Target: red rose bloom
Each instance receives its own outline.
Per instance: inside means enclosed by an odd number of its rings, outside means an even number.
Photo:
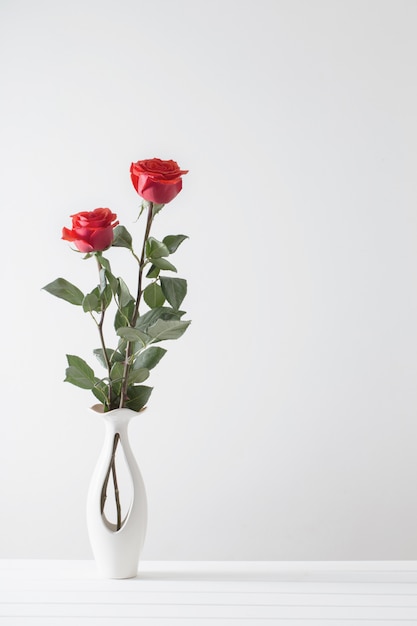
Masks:
[[[87,253],[104,250],[110,246],[113,241],[114,236],[113,229],[118,223],[116,214],[112,213],[110,209],[106,208],[98,208],[92,211],[81,212],[71,216],[72,220],[72,231],[64,227],[62,231],[62,239],[73,242],[80,252]]]
[[[140,196],[149,201],[158,204],[166,204],[175,198],[182,188],[182,181],[181,176],[189,172],[186,170],[181,170],[176,162],[172,160],[162,160],[158,158],[153,158],[132,163],[130,170],[133,185]]]

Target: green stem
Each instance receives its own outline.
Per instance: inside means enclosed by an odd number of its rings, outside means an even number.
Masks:
[[[99,322],[97,323],[99,334],[101,344],[103,352],[103,357],[107,367],[109,383],[108,390],[108,408],[111,409],[112,397],[112,388],[110,375],[111,369],[111,364],[108,356],[104,338],[103,327],[105,316],[105,307],[103,299],[101,299],[101,314]],[[96,253],[96,257],[99,271],[99,278],[102,267],[98,253]]]
[[[146,227],[143,241],[141,255],[139,262],[138,279],[138,285],[135,306],[130,323],[130,327],[135,327],[139,313],[139,309],[142,293],[142,287],[143,271],[145,264],[146,243],[150,233],[153,217],[153,204],[151,201],[149,204]],[[127,398],[128,376],[130,366],[129,362],[131,355],[132,346],[131,342],[128,342],[126,348],[126,354],[123,375],[123,382],[121,390],[119,408],[124,407]]]
[[[139,307],[142,294],[142,283],[143,271],[145,264],[145,257],[146,243],[149,236],[153,219],[153,204],[154,203],[150,202],[148,211],[147,222],[145,232],[139,264],[138,283],[136,302],[134,311],[132,316],[131,325],[133,327],[135,326],[139,313]]]
[[[101,513],[104,514],[104,508],[107,497],[107,491],[110,473],[112,472],[114,493],[117,513],[117,518],[116,531],[120,530],[121,526],[121,508],[116,469],[115,457],[120,435],[116,432],[114,439],[111,459],[103,485],[101,496]],[[101,297],[101,314],[99,322],[97,324],[103,353],[103,357],[107,367],[109,383],[108,388],[108,408],[112,409],[112,383],[110,375],[111,371],[111,364],[108,356],[104,338],[103,327],[105,316],[105,306],[104,299]],[[103,267],[100,261],[100,253],[98,252],[95,254],[99,270],[100,292],[103,293],[106,285],[102,284],[103,280],[101,273]]]

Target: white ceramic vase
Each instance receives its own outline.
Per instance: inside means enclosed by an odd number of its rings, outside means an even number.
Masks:
[[[87,500],[87,525],[90,542],[99,573],[105,578],[131,578],[137,576],[139,560],[145,537],[147,522],[147,502],[145,488],[142,477],[129,443],[128,434],[128,423],[138,413],[127,408],[117,409],[104,413],[99,404],[91,408],[105,419],[105,436],[103,446],[91,479]],[[112,473],[110,469],[115,441],[117,441],[116,460],[123,456],[124,464],[124,484],[117,484],[121,495],[128,490],[130,494],[128,503],[119,522],[120,528],[117,528],[117,519],[111,522],[106,513],[106,508],[103,504],[105,493],[109,494],[114,487]]]

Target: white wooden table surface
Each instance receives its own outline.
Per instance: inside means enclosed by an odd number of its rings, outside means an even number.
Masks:
[[[355,624],[374,626],[417,624],[417,561],[385,562],[141,562],[137,578],[126,580],[103,580],[97,574],[93,561],[26,560],[0,560],[0,626],[100,626],[184,626],[235,626],[239,623],[249,626],[272,624],[295,626],[300,625],[347,626]]]

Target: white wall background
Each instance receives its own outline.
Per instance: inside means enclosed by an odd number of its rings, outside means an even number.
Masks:
[[[416,118],[417,2],[411,0],[75,0],[2,0],[0,4],[1,105],[1,351],[0,557],[91,558],[84,517],[88,482],[102,442],[103,424],[86,410],[93,400],[89,393],[63,383],[66,352],[94,361],[91,352],[98,344],[93,323],[80,311],[40,290],[43,285],[61,275],[88,291],[96,283],[95,268],[75,255],[59,236],[71,213],[109,205],[132,232],[139,202],[128,177],[130,162],[155,156],[174,159],[191,172],[184,178],[184,190],[158,220],[154,236],[183,232],[191,236],[174,258],[181,275],[189,280],[189,294],[184,304],[194,324],[183,338],[166,346],[170,350],[152,376],[154,391],[147,412],[131,425],[131,440],[147,485],[150,511],[144,559],[417,559],[417,245]]]

